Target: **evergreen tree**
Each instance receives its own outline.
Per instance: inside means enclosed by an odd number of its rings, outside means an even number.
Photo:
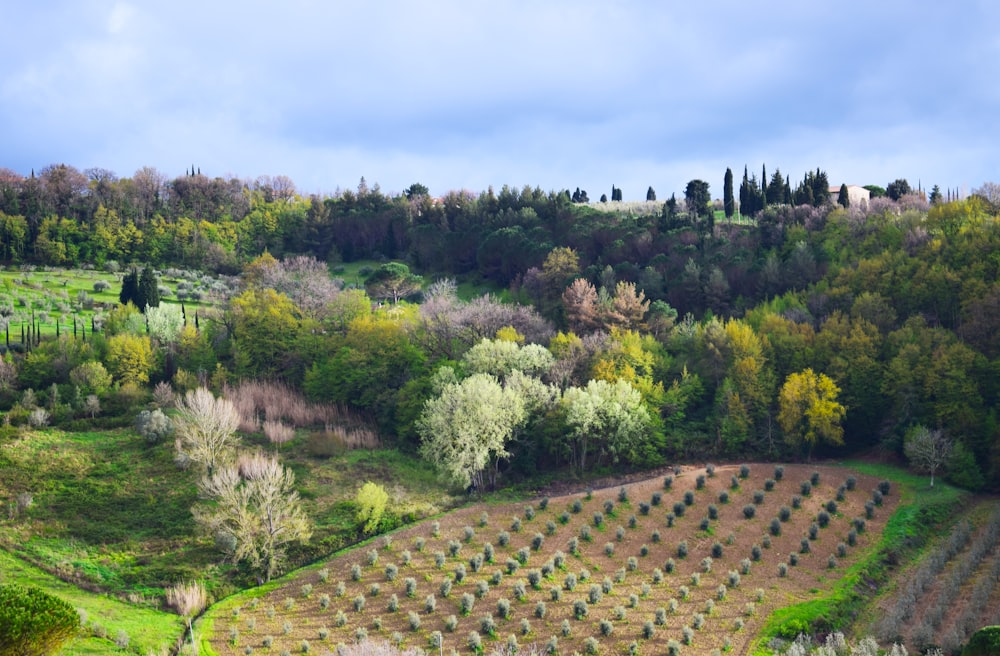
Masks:
[[[650,186],[647,191],[646,200],[649,201],[656,201],[656,194],[652,186]]]
[[[842,184],[839,191],[837,201],[842,207],[847,208],[850,206],[850,200],[848,190],[846,184]]]
[[[817,168],[813,180],[813,190],[814,206],[820,207],[829,202],[830,193],[829,186],[829,181],[826,173]]]
[[[119,302],[124,305],[130,302],[136,304],[139,291],[139,276],[136,269],[132,268],[129,272],[124,275],[122,281],[122,288],[119,295]]]
[[[600,198],[600,202],[603,203],[607,203],[608,201],[607,195],[606,194],[602,194]]]
[[[724,209],[726,218],[731,218],[735,213],[735,202],[733,188],[733,175],[731,169],[727,167],[724,178]],[[742,186],[741,188],[741,195],[742,193]]]
[[[935,184],[932,188],[929,198],[929,202],[933,205],[939,204],[942,200],[942,194],[938,185]]]
[[[143,270],[138,282],[138,296],[136,300],[136,306],[144,313],[146,307],[158,307],[160,303],[160,298],[157,279],[151,266],[147,265]]]
[[[886,186],[886,193],[892,200],[897,201],[904,195],[911,193],[912,189],[906,179],[898,179]]]
[[[780,169],[776,169],[766,189],[766,202],[770,205],[784,203],[784,177],[780,174]]]

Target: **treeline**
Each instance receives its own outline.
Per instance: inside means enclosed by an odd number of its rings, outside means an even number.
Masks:
[[[922,193],[872,199],[865,207],[839,207],[829,196],[796,205],[805,189],[827,189],[822,171],[809,172],[789,197],[788,177],[751,222],[724,222],[704,210],[709,184],[692,180],[690,203],[669,199],[656,213],[600,212],[573,202],[570,194],[530,188],[430,196],[420,184],[395,197],[365,185],[330,198],[300,198],[288,180],[229,181],[192,174],[168,182],[147,169],[128,180],[52,166],[35,178],[7,178],[0,185],[0,256],[10,262],[73,263],[139,260],[244,272],[246,290],[198,329],[176,323],[177,336],[144,333],[142,323],[122,315],[109,322],[106,334],[70,356],[58,342],[40,345],[16,365],[22,389],[65,385],[64,398],[74,395],[72,371],[89,360],[102,361],[119,385],[122,355],[107,361],[116,331],[149,341],[151,356],[137,382],[168,381],[179,389],[241,377],[279,378],[319,400],[336,401],[368,413],[403,446],[427,445],[432,426],[457,424],[428,414],[435,406],[458,408],[465,397],[490,394],[506,404],[509,429],[486,452],[472,481],[488,484],[503,472],[627,463],[644,465],[675,458],[789,458],[878,447],[901,454],[904,435],[919,426],[944,429],[957,442],[949,476],[974,488],[1000,481],[997,417],[1000,373],[1000,234],[996,206],[983,196],[929,205]],[[322,263],[365,258],[405,261],[428,278],[485,279],[510,290],[521,306],[487,297],[463,302],[446,281],[425,289],[420,304],[389,301],[379,309],[364,290],[334,285]],[[408,268],[393,264],[374,272],[380,290],[396,276],[413,288]]]

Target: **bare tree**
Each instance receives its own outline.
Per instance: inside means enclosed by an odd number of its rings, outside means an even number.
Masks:
[[[203,467],[209,475],[223,462],[229,459],[234,439],[234,435],[239,425],[239,415],[232,402],[222,398],[216,399],[210,391],[202,387],[188,392],[183,399],[178,401],[178,412],[174,420],[177,437],[176,446],[179,461],[183,463],[193,462]]]
[[[171,606],[186,620],[195,655],[199,652],[193,629],[192,619],[199,614],[205,607],[207,602],[207,594],[203,585],[195,582],[179,584],[167,589],[166,594],[167,604]]]
[[[909,432],[904,442],[904,453],[912,466],[919,471],[928,472],[931,477],[930,486],[933,487],[935,474],[947,461],[950,456],[954,446],[953,440],[945,436],[941,429],[929,429],[923,426],[918,426]]]
[[[312,532],[299,503],[299,497],[294,488],[294,473],[284,468],[275,458],[257,452],[241,454],[237,462],[223,466],[203,477],[198,488],[210,501],[193,509],[196,521],[215,535],[224,534],[232,537],[234,544],[232,556],[236,561],[245,561],[259,573],[259,581],[268,581],[278,572],[285,557],[284,547],[289,543],[307,541]]]

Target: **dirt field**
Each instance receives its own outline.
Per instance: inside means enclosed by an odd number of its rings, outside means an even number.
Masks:
[[[213,649],[221,655],[247,654],[246,648],[276,653],[326,652],[364,637],[400,641],[403,647],[431,648],[432,632],[441,631],[445,652],[470,653],[469,632],[479,632],[486,653],[514,638],[519,645],[544,647],[556,636],[558,653],[625,654],[634,640],[642,654],[665,654],[670,640],[684,644],[686,626],[691,640],[682,653],[709,654],[715,649],[744,654],[770,610],[810,599],[836,582],[846,569],[876,540],[899,497],[891,493],[856,537],[856,546],[846,546],[855,518],[862,517],[878,481],[836,466],[784,465],[784,477],[765,492],[766,480],[775,478],[775,465],[754,464],[747,478],[739,478],[740,466],[719,466],[710,478],[704,468],[685,467],[666,490],[663,476],[625,485],[627,501],[620,501],[620,486],[550,498],[544,508],[541,498],[528,503],[471,507],[398,532],[335,557],[322,566],[303,571],[258,600],[214,617]],[[810,528],[850,475],[856,479],[856,489],[846,492],[805,553],[800,553]],[[815,471],[820,480],[794,510],[792,500]],[[780,522],[780,535],[771,535],[770,525],[783,506],[791,511],[788,521]],[[493,546],[493,559],[474,570],[487,542]],[[467,615],[462,613],[462,595],[473,595],[474,607]],[[683,506],[683,514],[667,524],[676,504]],[[712,505],[718,515],[702,527]],[[443,581],[452,581],[450,594],[443,596]],[[687,557],[678,555],[679,543],[686,542]],[[574,617],[574,607],[587,610],[584,618]],[[744,516],[747,505],[755,509],[752,520]],[[778,576],[781,563],[787,567],[787,576]],[[456,625],[449,631],[448,617],[454,615]],[[510,615],[501,618],[501,608],[508,605]],[[704,476],[704,488],[697,489],[698,476]],[[728,503],[719,502],[723,491],[729,495]],[[428,595],[433,595],[433,610],[428,610]],[[539,602],[544,602],[544,616],[539,617]],[[793,553],[799,564],[788,566]],[[455,570],[465,568],[461,582]],[[683,502],[688,491],[693,504]],[[529,581],[538,576],[537,589]]]

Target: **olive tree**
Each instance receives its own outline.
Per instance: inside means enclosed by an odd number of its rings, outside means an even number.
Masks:
[[[193,462],[204,468],[210,475],[220,463],[227,459],[233,447],[234,435],[239,424],[239,414],[233,404],[226,399],[216,398],[207,388],[198,388],[187,392],[183,399],[179,400],[177,413],[174,419],[174,428],[177,436],[176,444],[179,460],[183,463]]]
[[[513,389],[502,386],[495,376],[478,372],[461,381],[447,384],[438,397],[428,400],[417,422],[417,429],[422,441],[421,455],[436,466],[445,478],[463,487],[474,487],[481,489],[487,484],[491,487],[496,486],[500,462],[509,456],[506,445],[528,418],[523,397]]]
[[[930,429],[918,425],[909,432],[904,441],[904,453],[913,468],[930,474],[930,486],[934,487],[934,478],[936,471],[946,464],[951,455],[955,443],[946,436],[941,429]]]

